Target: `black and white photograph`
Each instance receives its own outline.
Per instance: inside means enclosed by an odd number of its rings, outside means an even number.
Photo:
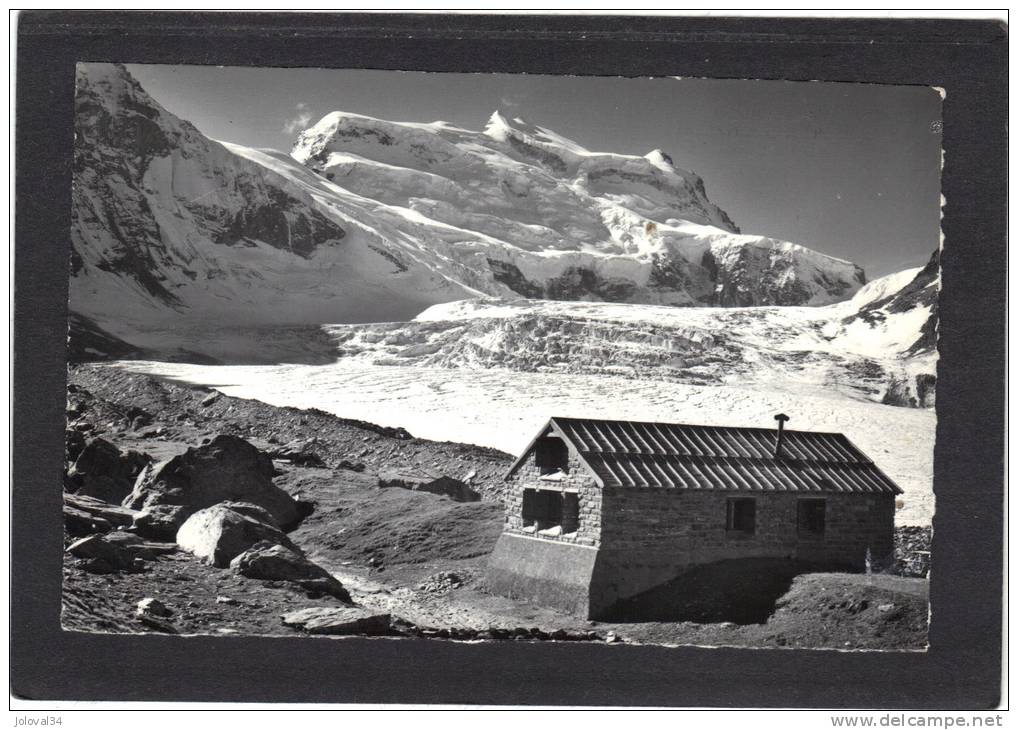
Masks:
[[[932,550],[941,235],[942,91],[931,86],[672,77],[640,78],[81,62],[76,66],[69,310],[62,628],[70,633],[283,636],[323,642],[352,636],[461,642],[549,642],[925,653],[937,556]]]

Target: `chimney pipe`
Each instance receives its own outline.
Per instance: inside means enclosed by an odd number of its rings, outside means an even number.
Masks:
[[[777,460],[783,458],[782,449],[784,438],[784,423],[790,420],[789,416],[782,413],[774,415],[774,419],[778,422],[778,434],[775,449],[774,456]]]

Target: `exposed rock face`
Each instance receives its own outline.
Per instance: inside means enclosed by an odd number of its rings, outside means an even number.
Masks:
[[[101,535],[91,535],[71,544],[66,551],[76,557],[81,559],[80,567],[88,572],[103,573],[111,573],[121,571],[139,571],[141,559],[135,555],[133,551],[125,547],[106,540]]]
[[[926,317],[920,329],[918,337],[907,350],[906,355],[921,355],[936,352],[937,332],[939,317],[940,267],[939,261],[940,255],[939,248],[912,280],[903,287],[867,303],[843,321],[846,327],[859,320],[873,327],[887,326],[897,318],[918,311],[926,311]]]
[[[268,452],[273,459],[283,460],[299,466],[322,468],[326,466],[323,460],[314,452],[314,438],[305,440],[295,440],[277,449]]]
[[[277,528],[234,510],[228,501],[193,513],[179,529],[176,536],[176,541],[180,548],[187,551],[217,567],[227,567],[234,558],[255,544],[263,541],[284,546],[291,550],[299,550],[286,535]]]
[[[795,306],[812,304],[818,290],[826,293],[829,302],[846,299],[867,281],[861,267],[849,265],[838,271],[826,266],[813,264],[811,269],[807,258],[798,256],[796,251],[788,246],[729,246],[713,247],[704,253],[701,264],[708,271],[713,288],[708,303],[714,306],[737,307],[768,305]]]
[[[378,485],[383,488],[394,487],[446,496],[457,502],[480,502],[481,496],[462,481],[446,476],[435,478],[431,476],[407,474],[392,470],[384,470],[379,473]]]
[[[888,405],[911,407],[930,408],[935,406],[935,396],[936,376],[928,373],[920,373],[910,377],[900,377],[892,376],[881,402]]]
[[[107,502],[120,502],[130,493],[135,480],[144,467],[151,462],[151,458],[134,450],[123,454],[119,448],[103,438],[94,438],[82,449],[68,475],[68,485],[75,494],[92,497]]]
[[[179,291],[200,278],[210,283],[227,272],[215,266],[215,247],[247,247],[261,244],[305,259],[319,246],[337,245],[346,234],[340,226],[311,207],[308,200],[263,169],[249,165],[203,135],[190,124],[171,115],[147,95],[121,65],[89,64],[79,65],[76,88],[72,247],[72,302],[79,314],[99,313],[111,306],[94,287],[99,279],[110,294],[141,290],[149,301],[173,308],[186,307],[187,296]],[[203,248],[208,256],[195,252]]]
[[[293,584],[312,594],[327,594],[346,602],[350,602],[350,597],[342,583],[320,566],[312,562],[298,552],[282,545],[269,542],[263,542],[254,545],[231,561],[231,567],[245,577],[276,581],[285,581]]]
[[[279,530],[280,526],[272,514],[262,507],[257,505],[243,502],[229,502],[228,504],[230,509],[248,517],[264,523]]]
[[[63,498],[63,512],[66,529],[71,536],[82,536],[108,532],[117,527],[129,527],[137,516],[138,512],[116,505],[107,503],[89,496],[64,493]]]
[[[69,505],[65,502],[62,509],[65,529],[68,535],[75,537],[81,537],[99,533],[106,533],[112,530],[113,526],[107,520]]]
[[[421,491],[448,497],[457,502],[479,502],[481,498],[480,494],[472,489],[465,483],[452,477],[442,476],[437,479],[427,482],[417,487],[415,491]]]
[[[488,263],[492,270],[495,280],[519,295],[529,298],[568,301],[592,298],[609,302],[625,302],[633,299],[638,287],[634,281],[620,276],[606,276],[591,268],[576,266],[569,267],[557,275],[543,281],[529,281],[515,264],[489,258]]]
[[[183,507],[185,517],[197,510],[225,501],[240,501],[254,504],[267,510],[277,524],[285,528],[299,520],[297,505],[291,497],[272,483],[273,469],[271,458],[243,439],[229,435],[220,435],[207,445],[189,449],[183,454],[151,467],[142,475],[124,504],[132,509],[147,510],[155,506],[170,505]]]
[[[98,325],[88,317],[74,312],[69,312],[69,331],[71,335],[68,342],[68,362],[78,363],[100,359],[143,359],[145,354],[142,349],[134,346],[111,334]]]
[[[282,622],[289,627],[311,634],[342,635],[360,634],[369,635],[384,635],[390,632],[391,618],[390,614],[380,613],[368,609],[350,606],[341,608],[327,607],[318,607],[303,609],[282,615]]]
[[[67,548],[67,552],[79,559],[77,565],[83,570],[94,573],[137,572],[143,569],[143,563],[175,551],[178,547],[171,543],[151,543],[128,532],[121,530],[109,531],[104,535],[91,535],[74,542]]]
[[[144,511],[134,512],[134,516],[130,524],[130,529],[138,535],[151,539],[173,541],[179,528],[187,518],[190,513],[189,508],[177,505],[167,505],[157,504],[146,507]]]
[[[516,264],[491,258],[487,260],[495,279],[514,293],[527,298],[560,301],[592,300],[596,301],[651,303],[725,307],[765,306],[769,305],[794,306],[831,303],[846,298],[867,281],[861,267],[841,262],[837,265],[821,261],[815,253],[773,241],[755,241],[737,245],[728,242],[710,245],[697,262],[688,260],[685,252],[656,253],[650,258],[650,270],[637,278],[601,265],[570,266],[547,278],[527,277]]]
[[[171,542],[151,542],[134,533],[121,530],[108,533],[102,537],[107,543],[114,545],[126,551],[134,557],[146,560],[154,560],[160,555],[171,553],[177,550],[176,544]]]

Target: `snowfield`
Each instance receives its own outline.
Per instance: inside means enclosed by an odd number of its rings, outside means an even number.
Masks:
[[[417,437],[491,446],[516,455],[550,416],[633,419],[733,426],[774,427],[773,415],[782,411],[792,417],[788,428],[843,432],[905,491],[897,523],[929,525],[934,511],[932,469],[936,419],[933,411],[888,406],[833,397],[821,389],[800,387],[785,391],[731,386],[699,386],[607,376],[546,374],[497,370],[466,370],[350,364],[342,361],[327,365],[214,366],[134,361],[110,366],[215,388],[231,396],[256,399],[273,405],[320,409],[341,416],[389,426],[403,426]]]

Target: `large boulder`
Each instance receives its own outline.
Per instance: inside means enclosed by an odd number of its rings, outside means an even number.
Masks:
[[[287,529],[299,521],[298,507],[292,497],[272,483],[274,472],[271,458],[243,439],[230,435],[220,435],[205,445],[189,449],[184,453],[148,468],[138,479],[123,505],[133,509],[146,511],[155,506],[172,505],[183,507],[185,517],[199,510],[226,501],[240,501],[257,505],[268,511],[277,525]]]
[[[481,495],[463,482],[452,477],[442,476],[418,487],[416,491],[422,491],[448,497],[452,500],[458,502],[476,502],[481,500]]]
[[[481,496],[464,482],[447,476],[443,476],[436,478],[429,476],[408,474],[393,470],[384,470],[379,473],[378,482],[379,487],[386,488],[401,488],[416,491],[426,492],[448,497],[457,502],[473,502],[480,501]]]
[[[152,597],[147,597],[137,601],[136,608],[137,613],[146,613],[160,617],[168,617],[173,615],[173,611],[161,601]]]
[[[323,568],[307,559],[304,555],[282,545],[263,542],[253,546],[233,559],[230,566],[243,576],[265,580],[289,582],[312,594],[327,594],[349,603],[351,597],[340,581]]]
[[[323,468],[327,465],[314,450],[317,440],[313,439],[292,441],[282,446],[268,452],[271,458],[288,462],[296,466]]]
[[[79,566],[84,570],[95,573],[111,573],[123,571],[135,572],[140,569],[140,559],[130,550],[106,540],[101,535],[91,535],[73,543],[67,548],[66,552],[79,559]]]
[[[299,548],[278,528],[254,518],[242,511],[236,511],[231,503],[225,502],[195,512],[185,521],[176,534],[176,541],[180,547],[217,567],[227,567],[233,559],[255,544],[263,541],[284,546],[299,553]]]
[[[264,523],[278,529],[280,526],[272,515],[264,508],[254,504],[243,502],[230,502],[229,506],[232,510],[248,517]]]
[[[68,534],[73,537],[79,537],[110,532],[113,528],[110,522],[102,518],[69,505],[65,502],[63,506],[63,516],[65,528]]]
[[[136,451],[121,452],[119,448],[101,437],[97,437],[88,442],[80,452],[68,473],[68,490],[81,495],[90,496],[108,502],[120,502],[130,493],[138,475],[151,460],[148,456]]]
[[[176,544],[172,542],[159,542],[149,541],[134,533],[120,530],[111,532],[103,536],[104,541],[124,550],[133,557],[148,561],[155,560],[158,556],[174,552],[178,549]]]
[[[133,532],[148,539],[164,541],[175,541],[177,532],[191,512],[188,508],[178,505],[153,505],[140,512],[134,512],[134,517],[129,529]]]
[[[347,606],[345,607],[319,607],[307,608],[282,615],[283,624],[300,631],[312,634],[345,635],[355,634],[370,635],[384,635],[391,632],[391,615],[359,607]]]
[[[188,507],[177,505],[152,505],[144,511],[136,513],[129,529],[140,536],[157,541],[175,541],[178,530],[193,512]],[[279,526],[274,517],[264,508],[257,505],[243,502],[229,502],[230,508],[234,511],[278,529]]]
[[[174,634],[178,633],[177,629],[168,619],[174,614],[173,610],[157,599],[151,597],[147,597],[137,602],[135,616],[137,620],[148,628],[164,633]]]
[[[108,532],[118,527],[130,526],[138,513],[126,508],[84,495],[63,493],[63,512],[65,527],[71,536],[82,536]]]

